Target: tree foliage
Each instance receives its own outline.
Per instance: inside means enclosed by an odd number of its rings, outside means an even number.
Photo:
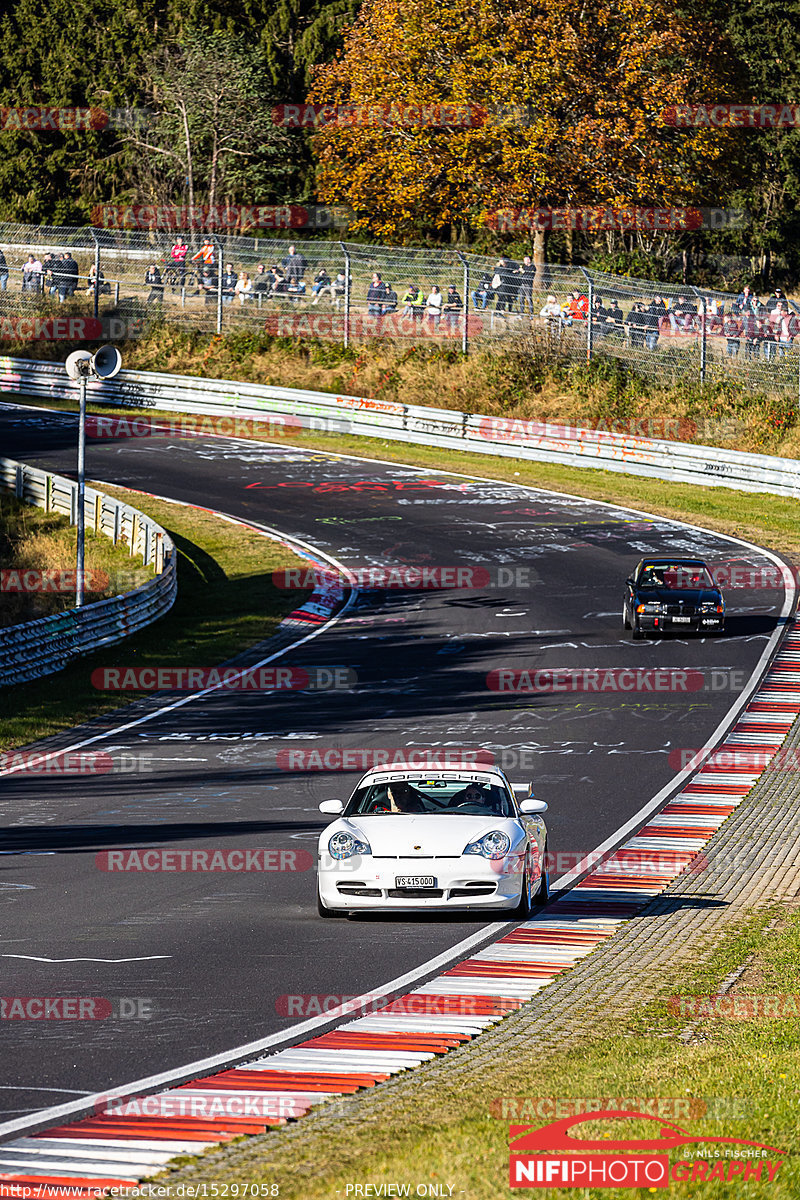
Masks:
[[[667,105],[737,97],[742,76],[730,44],[713,24],[679,12],[668,0],[621,0],[611,7],[594,0],[548,0],[548,4],[498,0],[370,0],[346,40],[343,55],[316,73],[313,100],[361,105],[435,103],[531,106],[529,125],[490,121],[479,127],[444,131],[428,128],[328,125],[314,136],[321,198],[353,205],[364,227],[381,237],[415,236],[424,226],[440,230],[467,217],[475,227],[486,213],[509,206],[717,203],[735,168],[733,131],[670,129],[660,118]]]

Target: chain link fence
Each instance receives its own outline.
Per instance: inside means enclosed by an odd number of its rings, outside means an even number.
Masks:
[[[726,380],[754,392],[800,394],[800,319],[796,305],[779,294],[743,303],[733,294],[642,281],[577,267],[497,259],[443,248],[412,249],[308,239],[291,244],[291,230],[279,239],[212,234],[92,228],[40,227],[4,224],[0,228],[0,343],[38,329],[42,337],[68,336],[67,314],[88,319],[84,336],[119,340],[142,335],[152,324],[164,321],[207,333],[265,330],[277,336],[315,338],[350,345],[377,338],[413,345],[430,342],[467,351],[475,347],[537,347],[573,361],[589,361],[598,356],[614,359],[666,387],[684,380],[710,382]],[[185,255],[173,248],[183,239]]]

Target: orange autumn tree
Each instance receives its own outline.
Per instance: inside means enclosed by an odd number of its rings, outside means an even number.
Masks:
[[[311,102],[362,106],[436,104],[528,107],[526,123],[491,118],[478,127],[441,130],[399,123],[392,126],[325,124],[313,135],[319,195],[326,202],[351,204],[361,228],[387,240],[413,237],[425,228],[439,230],[466,224],[478,229],[490,213],[509,207],[719,204],[735,160],[736,130],[672,129],[660,119],[668,104],[729,100],[738,94],[738,61],[717,27],[677,10],[670,0],[581,0],[550,0],[544,5],[494,0],[368,0],[337,61],[316,69]]]

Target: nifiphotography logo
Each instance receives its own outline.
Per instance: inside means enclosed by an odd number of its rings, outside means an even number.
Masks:
[[[511,1188],[546,1188],[576,1187],[591,1188],[668,1188],[671,1182],[773,1182],[782,1164],[785,1151],[766,1145],[737,1138],[694,1134],[669,1121],[639,1112],[610,1109],[573,1115],[538,1128],[530,1125],[509,1126]],[[614,1129],[601,1140],[570,1135],[571,1128],[586,1122],[619,1121],[646,1121],[641,1138],[614,1140]],[[685,1147],[702,1145],[692,1157],[685,1157]],[[670,1152],[674,1152],[676,1160],[670,1163]]]

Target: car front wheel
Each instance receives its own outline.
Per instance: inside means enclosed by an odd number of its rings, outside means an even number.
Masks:
[[[319,887],[317,887],[317,910],[320,917],[325,918],[332,918],[343,915],[339,911],[328,908],[324,903],[320,894]]]
[[[526,920],[530,915],[532,904],[530,862],[526,859],[522,882],[519,902],[511,912],[512,918],[518,920]]]

